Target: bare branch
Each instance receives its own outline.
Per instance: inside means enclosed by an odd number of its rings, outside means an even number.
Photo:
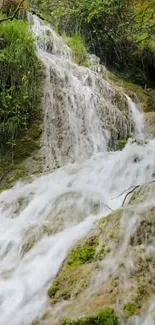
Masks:
[[[129,195],[135,191],[135,190],[141,186],[142,185],[138,185],[136,186],[135,186],[132,190],[127,193],[123,201],[122,206],[123,207],[128,196]]]

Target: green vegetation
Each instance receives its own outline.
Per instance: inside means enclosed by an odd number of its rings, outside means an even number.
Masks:
[[[53,281],[53,283],[49,289],[48,291],[48,295],[51,300],[51,303],[54,304],[62,300],[62,299],[67,300],[71,298],[71,297],[75,297],[88,286],[89,282],[89,278],[91,271],[91,265],[87,264],[89,265],[82,265],[74,266],[70,267],[66,265],[63,268],[59,273],[57,278]]]
[[[124,311],[124,313],[126,317],[130,317],[134,315],[137,315],[138,313],[138,311],[135,303],[134,302],[130,302],[126,304],[125,304],[123,309]]]
[[[70,253],[68,259],[58,275],[58,276],[53,282],[51,286],[48,291],[48,296],[52,299],[52,303],[55,303],[62,299],[68,300],[71,296],[75,296],[87,287],[88,283],[88,280],[91,268],[91,263],[95,257],[96,249],[98,244],[98,240],[95,236],[89,238],[85,243],[74,248]],[[84,264],[88,264],[87,266]]]
[[[61,323],[61,325],[118,325],[120,324],[118,316],[115,314],[114,310],[110,308],[106,308],[99,312],[97,315],[83,318],[75,319],[77,320],[68,319],[64,319]]]
[[[38,89],[40,88],[40,72],[41,66],[35,52],[33,37],[29,31],[29,28],[27,22],[14,20],[1,24],[0,29],[0,104],[1,108],[0,121],[0,151],[1,155],[6,154],[9,150],[14,151],[14,147],[16,146],[16,140],[24,135],[32,124],[34,120],[34,115],[37,120],[36,110],[40,99],[40,93]]]
[[[29,24],[23,21],[14,19],[16,20],[5,22],[0,25],[0,105],[1,109],[0,116],[0,160],[1,166],[0,173],[2,178],[8,171],[14,169],[14,165],[21,163],[23,159],[29,157],[34,150],[39,148],[39,140],[41,133],[41,129],[42,115],[40,101],[41,103],[43,71],[41,63],[38,59],[35,51],[34,40],[29,29]]]
[[[123,149],[127,143],[127,140],[125,139],[121,140],[118,140],[118,148],[116,149],[120,150],[124,150]]]
[[[120,73],[128,79],[130,79],[144,87],[146,83],[150,88],[155,86],[154,74],[155,72],[154,64],[155,58],[155,39],[154,35],[155,27],[155,4],[154,0],[137,0],[133,1],[129,0],[59,0],[61,1],[53,0],[35,0],[35,2],[41,11],[48,15],[57,28],[60,33],[65,31],[68,36],[72,36],[78,30],[85,39],[90,52],[94,53],[101,58],[101,62],[105,64],[111,69]]]
[[[84,40],[80,35],[80,34],[77,33],[72,36],[73,37],[68,38],[68,42],[73,52],[73,58],[75,63],[81,65],[88,67],[89,66],[88,53],[86,49],[85,41]]]
[[[98,241],[96,237],[92,237],[94,238],[90,238],[83,246],[78,246],[72,250],[70,254],[69,253],[68,264],[70,266],[79,265],[81,264],[90,263],[94,258],[96,252],[96,248],[98,244]]]

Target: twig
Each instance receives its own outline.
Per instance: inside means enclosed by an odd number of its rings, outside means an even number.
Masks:
[[[126,199],[128,196],[129,195],[135,191],[135,190],[141,186],[142,185],[138,185],[136,186],[132,189],[132,190],[127,193],[123,201],[122,206],[123,207],[125,203]]]
[[[104,203],[104,204],[109,210],[114,211],[114,210]]]
[[[120,197],[121,196],[127,191],[136,186],[134,185],[130,187],[123,191],[122,193],[115,197],[110,200],[113,200]]]
[[[155,182],[155,180],[142,184],[134,186],[134,188],[126,194],[126,195],[123,201],[122,206],[123,207],[125,203],[126,199],[128,196],[129,195],[132,193],[138,188],[145,185],[150,184]]]

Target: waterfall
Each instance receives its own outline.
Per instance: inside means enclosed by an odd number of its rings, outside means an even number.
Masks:
[[[143,114],[138,108],[136,104],[137,103],[134,103],[131,99],[131,98],[126,95],[128,101],[129,109],[130,109],[132,118],[135,124],[135,135],[137,139],[144,140],[145,135],[144,130],[144,121]]]
[[[13,188],[0,193],[0,213],[1,217],[0,236],[0,325],[30,325],[36,317],[42,315],[46,308],[48,300],[47,291],[49,286],[59,270],[69,251],[79,239],[85,236],[94,226],[96,221],[102,217],[108,215],[112,210],[120,207],[125,196],[125,190],[136,184],[142,184],[152,180],[155,169],[155,140],[151,140],[142,146],[135,143],[128,143],[122,151],[108,152],[107,147],[111,131],[107,128],[120,117],[122,128],[125,128],[127,121],[112,100],[115,91],[111,85],[87,68],[77,66],[71,61],[72,55],[71,51],[53,31],[34,17],[33,31],[38,37],[38,54],[44,63],[46,68],[44,106],[45,112],[44,131],[42,141],[43,154],[45,159],[45,171],[54,166],[63,166],[56,171],[37,178],[30,183],[18,182]],[[132,110],[137,130],[143,130],[139,126],[139,117],[135,105]],[[101,123],[99,107],[102,103],[105,113],[109,118]],[[45,41],[45,37],[50,38],[49,42]]]
[[[44,91],[44,101],[43,103],[45,115],[44,122],[44,129],[42,141],[42,148],[44,163],[44,170],[50,170],[64,165],[69,162],[81,162],[95,154],[101,152],[106,151],[109,143],[113,141],[115,144],[115,138],[127,138],[131,131],[130,120],[125,117],[116,101],[117,95],[116,89],[105,79],[101,75],[87,68],[77,65],[72,62],[72,50],[66,45],[61,37],[57,36],[50,26],[44,24],[34,15],[33,33],[37,36],[37,41],[38,55],[43,62],[46,69],[46,75]],[[127,100],[122,92],[122,102]]]

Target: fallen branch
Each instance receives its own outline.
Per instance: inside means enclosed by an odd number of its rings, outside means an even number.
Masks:
[[[130,187],[122,192],[122,193],[115,197],[110,200],[113,200],[120,197],[121,196],[127,191],[131,189],[133,189],[127,193],[123,201],[122,206],[124,206],[124,204],[128,195],[129,195],[137,189],[138,187],[143,186],[148,184],[153,183],[155,182],[155,180],[145,183],[141,184],[135,186],[135,185]]]
[[[138,188],[142,185],[139,185],[135,186],[132,190],[128,192],[124,198],[122,205],[122,207],[123,207],[128,196],[129,195],[134,192],[137,188]]]
[[[126,192],[136,186],[134,185],[130,187],[123,191],[122,193],[115,197],[110,200],[113,200],[120,197],[121,196]]]

